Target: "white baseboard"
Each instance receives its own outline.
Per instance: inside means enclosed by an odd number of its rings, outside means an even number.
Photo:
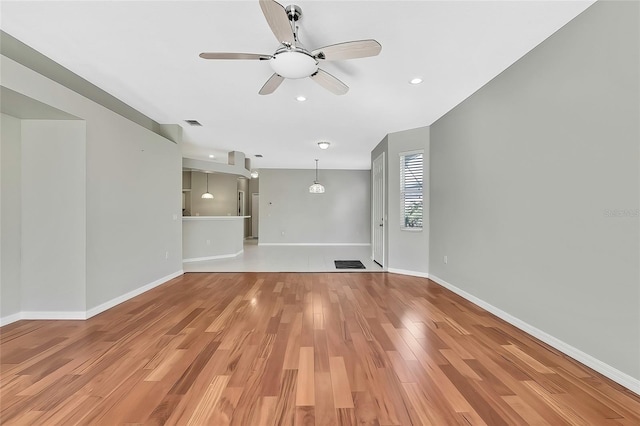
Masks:
[[[141,294],[185,273],[181,270],[161,278],[102,304],[85,311],[24,311],[1,318],[0,319],[0,327],[7,325],[20,320],[84,320],[92,317],[123,302]]]
[[[370,243],[260,243],[259,241],[258,245],[261,246],[370,246]]]
[[[513,316],[467,292],[435,276],[431,275],[429,278],[440,285],[455,293],[518,328],[569,356],[612,380],[630,390],[640,395],[640,380],[633,377],[603,362],[557,338]]]
[[[20,320],[22,319],[22,312],[17,312],[17,313],[5,316],[5,317],[0,318],[0,327],[7,325]]]
[[[21,319],[24,320],[82,320],[86,319],[84,311],[21,311]]]
[[[240,251],[234,254],[229,254],[210,256],[205,257],[193,258],[183,259],[183,263],[195,262],[209,260],[222,259],[226,258],[230,258],[238,256],[244,252],[244,250],[240,250]]]
[[[425,272],[413,271],[401,269],[393,268],[389,268],[388,267],[387,272],[399,274],[425,278],[429,278],[429,274]]]
[[[154,288],[172,279],[184,274],[183,270],[180,270],[158,279],[150,283],[101,304],[86,311],[85,319],[90,318],[115,306],[141,294]]]

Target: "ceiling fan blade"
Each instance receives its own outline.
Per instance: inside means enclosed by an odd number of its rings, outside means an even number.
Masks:
[[[376,40],[370,39],[365,40],[350,41],[327,46],[312,51],[312,55],[320,59],[329,61],[338,60],[344,60],[375,56],[379,54],[382,48],[382,47]]]
[[[269,60],[273,56],[264,54],[240,53],[216,52],[202,52],[199,56],[204,59],[211,59],[234,60]]]
[[[259,93],[261,95],[267,95],[273,93],[280,85],[284,81],[284,77],[274,73],[267,81],[260,90]]]
[[[260,0],[260,5],[266,20],[274,34],[280,43],[286,43],[293,44],[295,40],[292,28],[285,8],[277,2],[273,0]]]
[[[345,84],[335,77],[319,68],[316,73],[310,76],[310,78],[321,86],[333,93],[337,95],[343,95],[347,93],[349,89]]]

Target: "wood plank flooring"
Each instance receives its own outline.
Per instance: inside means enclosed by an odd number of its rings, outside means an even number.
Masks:
[[[640,425],[640,397],[614,383],[426,279],[379,273],[203,273],[187,274],[86,321],[22,321],[0,328],[0,423],[8,425],[119,425],[123,424],[238,425],[560,425]]]

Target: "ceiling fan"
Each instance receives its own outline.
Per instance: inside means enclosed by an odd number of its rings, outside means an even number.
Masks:
[[[336,95],[343,95],[349,90],[348,86],[332,75],[319,68],[319,62],[352,59],[375,56],[380,53],[382,46],[376,41],[372,39],[345,42],[331,45],[310,51],[301,44],[298,35],[298,27],[295,23],[302,17],[302,9],[296,5],[284,7],[279,3],[273,0],[259,0],[260,6],[268,24],[280,44],[279,48],[272,54],[233,53],[223,52],[204,52],[199,55],[202,59],[243,60],[252,60],[269,61],[274,73],[260,89],[259,94],[264,95],[273,93],[286,78],[297,79],[309,77],[318,84]]]

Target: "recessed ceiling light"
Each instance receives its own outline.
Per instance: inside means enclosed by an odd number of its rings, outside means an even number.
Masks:
[[[215,155],[211,154],[207,157],[214,159],[212,158],[215,158]]]
[[[319,148],[325,150],[329,148],[330,143],[326,141],[320,141],[322,142],[318,142],[318,144]]]
[[[297,101],[302,102],[306,101],[306,97],[302,96],[297,96],[296,99]]]
[[[423,79],[418,77],[417,77],[410,80],[410,84],[415,85],[419,84],[423,82]]]

